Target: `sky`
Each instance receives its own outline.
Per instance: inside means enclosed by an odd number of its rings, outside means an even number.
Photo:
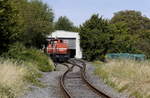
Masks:
[[[43,2],[48,4],[50,8],[52,8],[55,15],[55,21],[61,16],[66,16],[73,22],[75,26],[80,26],[78,25],[82,24],[91,17],[92,14],[99,14],[99,15],[104,17],[102,18],[111,19],[113,17],[114,13],[123,10],[132,10],[141,11],[143,15],[149,17],[150,19],[150,0],[42,0]]]

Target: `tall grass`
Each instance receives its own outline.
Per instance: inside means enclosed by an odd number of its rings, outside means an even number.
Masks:
[[[126,60],[112,60],[107,63],[102,63],[94,62],[95,66],[96,64],[97,66],[95,73],[101,77],[102,79],[103,77],[104,82],[113,87],[117,89],[118,91],[127,93],[131,95],[131,96],[135,96],[137,98],[150,98],[150,62],[148,61],[144,61],[138,62],[140,61]]]
[[[5,57],[5,60],[4,58],[0,58],[0,98],[15,98],[21,95],[27,89],[26,86],[30,84],[38,86],[43,86],[39,80],[37,79],[42,76],[40,73],[41,71],[45,72],[46,71],[52,71],[54,68],[53,63],[50,59],[49,57],[48,57],[43,53],[39,50],[31,48],[25,48],[22,44],[18,43],[12,45],[7,53],[3,54],[3,57]]]
[[[25,89],[25,87],[27,83],[27,81],[25,81],[25,77],[27,76],[28,70],[24,67],[22,65],[18,66],[18,63],[14,61],[10,60],[5,60],[5,62],[3,58],[3,61],[1,58],[0,61],[0,98],[15,98],[20,95],[21,95],[21,94]]]

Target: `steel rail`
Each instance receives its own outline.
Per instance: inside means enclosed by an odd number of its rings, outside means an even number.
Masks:
[[[102,97],[102,96],[106,98],[112,98],[106,94],[98,89],[90,83],[91,82],[87,79],[86,72],[86,63],[84,61],[77,59],[71,59],[73,60],[69,60],[67,63],[71,64],[73,66],[69,67],[68,64],[62,64],[64,65],[69,69],[66,71],[65,72],[61,77],[60,80],[60,84],[61,88],[63,91],[65,95],[65,98],[73,98],[71,94],[67,88],[65,86],[65,78],[67,74],[71,71],[72,71],[73,67],[77,66],[78,67],[80,68],[81,73],[81,77],[84,82],[85,84],[86,82],[86,84],[91,90],[97,94],[97,95]],[[81,63],[82,64],[77,64],[77,61]]]
[[[74,60],[76,61],[73,61],[76,66],[80,67],[82,71],[81,70],[81,75],[83,80],[91,90],[92,90],[100,96],[103,96],[107,98],[112,98],[106,94],[98,89],[90,83],[90,82],[87,78],[85,72],[86,74],[86,63],[81,60],[77,59]],[[74,62],[77,61],[78,61],[82,63],[83,67],[82,67],[78,64]]]
[[[70,68],[69,67],[67,64],[62,64],[65,65],[68,69],[60,78],[60,86],[63,91],[64,95],[65,93],[65,98],[72,98],[70,93],[65,86],[65,78],[68,72],[72,70],[73,66]]]

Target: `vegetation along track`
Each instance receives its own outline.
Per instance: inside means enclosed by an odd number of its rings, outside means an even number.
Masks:
[[[61,76],[60,81],[60,85],[65,97],[66,98],[112,98],[110,97],[96,88],[89,82],[85,73],[86,69],[86,65],[84,61],[75,59],[73,59],[69,60],[67,63],[63,64],[69,69]]]

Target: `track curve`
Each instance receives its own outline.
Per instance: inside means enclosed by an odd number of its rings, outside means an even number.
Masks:
[[[60,85],[65,97],[66,98],[79,98],[79,95],[81,98],[82,94],[87,93],[86,96],[92,96],[88,98],[111,98],[111,97],[99,90],[90,83],[90,81],[88,81],[87,77],[85,73],[86,73],[86,63],[84,61],[77,59],[72,59],[68,61],[67,64],[63,64],[69,69],[61,76],[60,81]],[[68,85],[67,84],[69,85],[70,84],[69,82],[67,83],[65,82],[69,81],[73,83],[73,82],[77,82],[76,86],[77,84],[77,86],[72,87],[72,84],[70,88],[66,86]],[[79,71],[75,72],[73,72],[74,68],[74,67],[78,67],[79,69]],[[72,90],[77,89],[78,87],[78,91],[74,91]],[[73,66],[69,67],[69,64]],[[80,91],[81,89],[81,93]],[[84,98],[86,98],[85,96]],[[75,94],[76,93],[78,94]]]

